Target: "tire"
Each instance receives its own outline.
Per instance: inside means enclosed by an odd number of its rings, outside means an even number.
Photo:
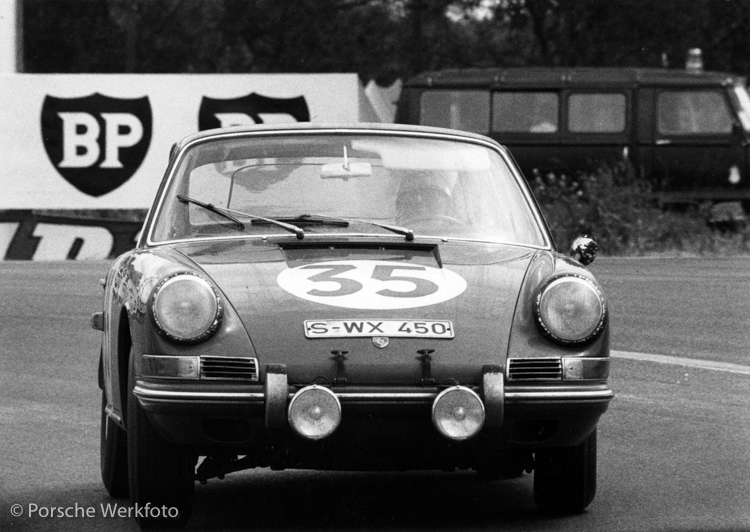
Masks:
[[[536,453],[534,479],[534,500],[540,508],[558,513],[573,514],[581,513],[593,501],[596,491],[597,433],[596,428],[587,439],[577,446],[541,450]]]
[[[117,499],[127,498],[129,494],[127,450],[127,435],[106,413],[106,394],[102,391],[101,421],[100,462],[101,475],[104,486],[111,497]]]
[[[141,528],[183,528],[189,520],[192,510],[194,492],[196,455],[188,448],[166,441],[155,430],[133,394],[135,379],[133,354],[131,352],[128,381],[127,432],[128,465],[130,500],[135,518]]]

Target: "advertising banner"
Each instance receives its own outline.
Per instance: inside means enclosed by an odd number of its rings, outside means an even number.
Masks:
[[[0,108],[0,148],[4,161],[0,168],[0,210],[48,209],[148,209],[165,169],[171,145],[184,136],[200,130],[234,125],[304,121],[321,122],[347,122],[378,121],[356,74],[182,75],[58,75],[0,74],[0,96],[6,104]]]

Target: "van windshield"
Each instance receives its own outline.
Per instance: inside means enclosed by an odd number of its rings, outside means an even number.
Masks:
[[[740,105],[739,116],[745,131],[750,133],[750,96],[744,86],[736,85],[734,88],[734,92]]]

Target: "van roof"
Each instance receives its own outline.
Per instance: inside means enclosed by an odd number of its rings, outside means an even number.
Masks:
[[[427,72],[414,76],[405,83],[404,87],[438,87],[475,88],[479,87],[494,88],[519,86],[544,87],[633,85],[678,86],[722,85],[745,84],[745,78],[731,73],[705,71],[698,73],[680,69],[645,68],[585,67],[574,68],[558,67],[519,67],[513,68],[452,69]]]

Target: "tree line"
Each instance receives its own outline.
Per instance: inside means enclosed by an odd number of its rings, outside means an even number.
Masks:
[[[473,67],[544,66],[631,66],[683,68],[688,49],[701,48],[706,69],[750,75],[750,0],[506,0],[19,0],[22,14],[23,70],[29,73],[312,73],[356,72],[365,83],[372,80],[384,85],[426,70]]]

